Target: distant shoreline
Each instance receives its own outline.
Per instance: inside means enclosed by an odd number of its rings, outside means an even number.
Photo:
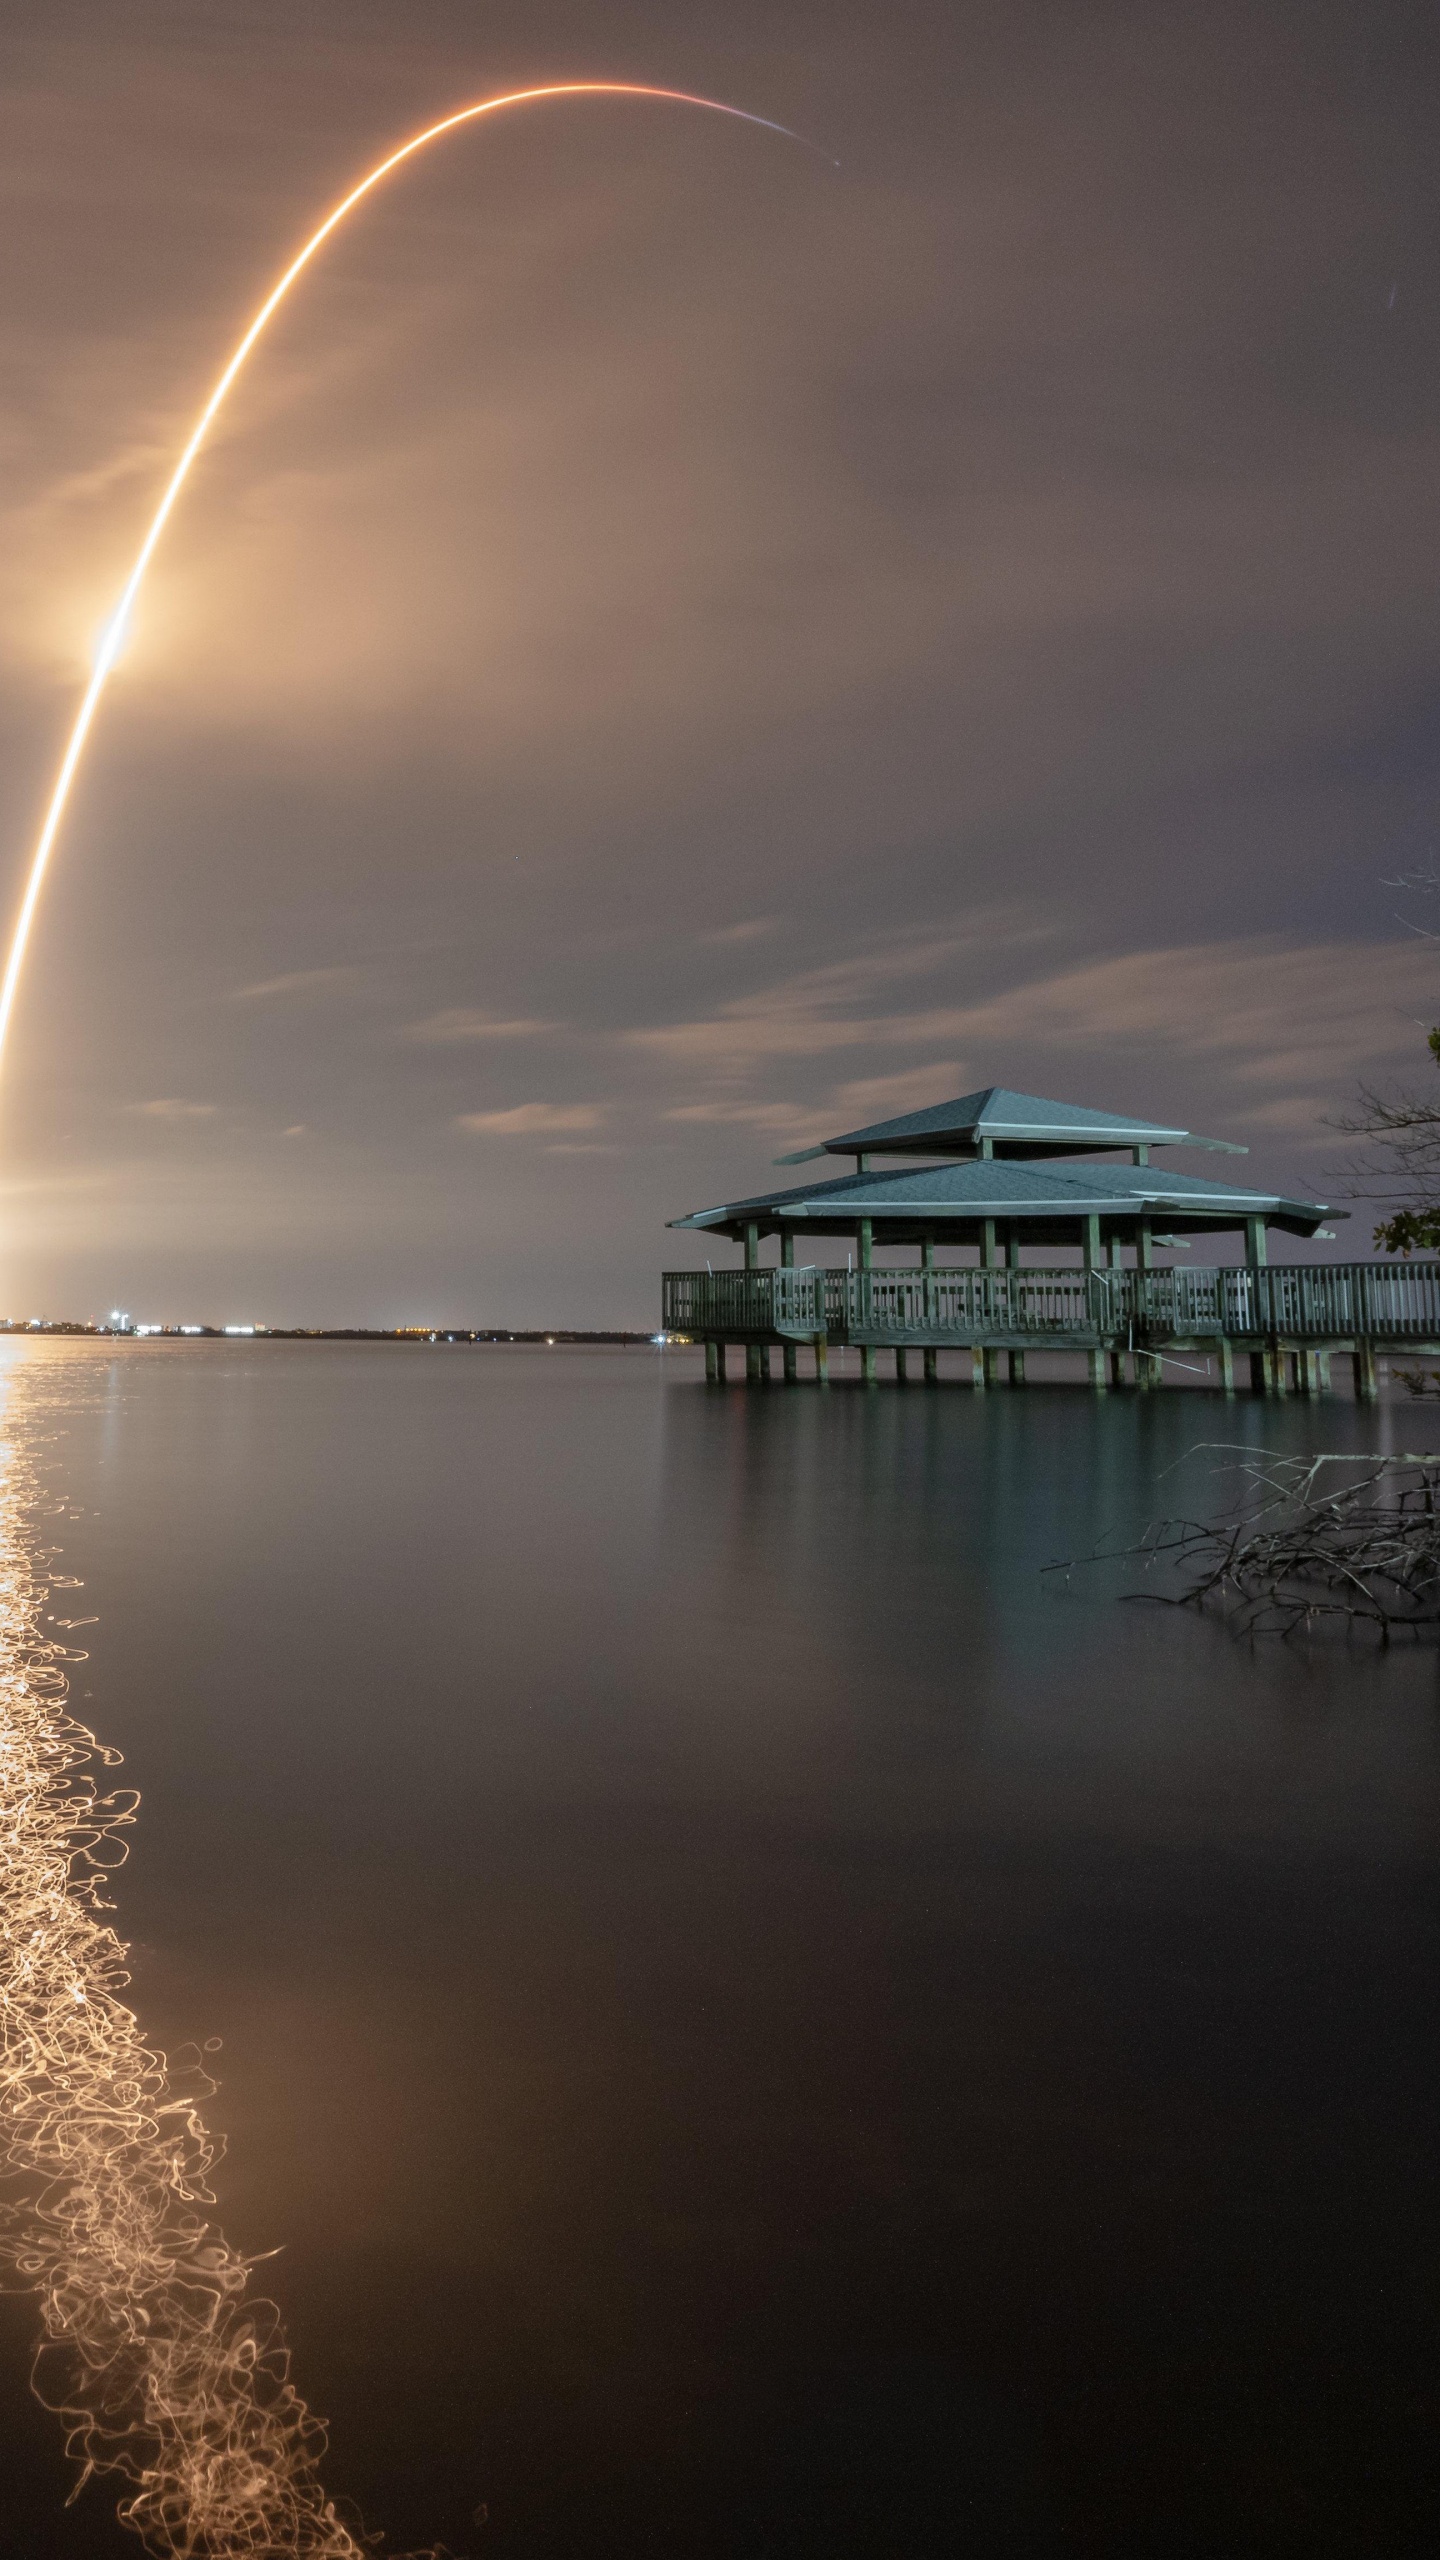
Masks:
[[[402,1328],[155,1325],[120,1327],[66,1320],[0,1320],[0,1336],[87,1338],[114,1341],[361,1341],[429,1345],[440,1344],[495,1345],[665,1347],[666,1337],[651,1332],[607,1330],[472,1328],[443,1326]]]

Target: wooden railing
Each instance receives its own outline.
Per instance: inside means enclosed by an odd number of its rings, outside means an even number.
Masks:
[[[1056,1345],[1164,1340],[1440,1342],[1440,1262],[1231,1267],[1153,1271],[1026,1268],[844,1271],[818,1266],[664,1274],[663,1321],[667,1331],[738,1338],[836,1339],[883,1344],[1046,1341]]]

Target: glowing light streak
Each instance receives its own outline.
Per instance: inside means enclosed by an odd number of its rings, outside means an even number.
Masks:
[[[97,650],[92,673],[66,747],[31,862],[0,990],[0,1055],[5,1044],[38,902],[77,772],[103,693],[126,642],[134,605],[159,542],[215,418],[261,335],[302,274],[340,225],[391,174],[432,143],[483,116],[525,104],[582,96],[630,97],[694,107],[757,125],[813,150],[805,138],[773,120],[706,97],[652,85],[609,81],[583,81],[548,84],[498,95],[457,110],[414,135],[376,164],[328,213],[279,278],[249,324],[218,379],[180,455]]]

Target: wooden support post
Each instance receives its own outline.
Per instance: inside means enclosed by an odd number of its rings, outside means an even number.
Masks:
[[[744,1247],[746,1272],[757,1269],[759,1262],[758,1227],[754,1221],[746,1224]],[[760,1376],[760,1350],[758,1344],[748,1341],[745,1347],[745,1375],[747,1385],[758,1384]]]
[[[828,1341],[825,1333],[818,1333],[813,1340],[816,1382],[821,1385],[828,1385]]]
[[[1092,1213],[1084,1218],[1082,1229],[1082,1259],[1087,1275],[1103,1266],[1099,1216]],[[1093,1392],[1105,1393],[1109,1383],[1107,1355],[1103,1347],[1096,1347],[1087,1354],[1089,1380]]]
[[[1233,1345],[1228,1337],[1221,1337],[1218,1350],[1221,1390],[1227,1397],[1235,1393]]]
[[[780,1261],[782,1270],[793,1271],[795,1259],[794,1229],[786,1228],[781,1230],[780,1247]],[[786,1341],[783,1351],[783,1372],[786,1383],[793,1383],[796,1376],[795,1351],[793,1341]],[[787,1299],[784,1310],[787,1321],[793,1321],[793,1308]],[[777,1307],[776,1314],[783,1311]]]
[[[992,1218],[980,1222],[980,1267],[987,1271],[997,1268],[1001,1258],[998,1247],[996,1221]],[[977,1366],[974,1383],[979,1388],[995,1386],[1000,1381],[999,1352],[987,1347],[975,1353]]]
[[[1136,1288],[1137,1309],[1144,1311],[1144,1293],[1137,1275],[1153,1270],[1153,1243],[1152,1226],[1149,1218],[1142,1218],[1137,1225],[1135,1246],[1137,1279]],[[1158,1363],[1149,1351],[1136,1348],[1133,1354],[1134,1383],[1137,1389],[1148,1392],[1159,1384],[1161,1375]]]
[[[1267,1356],[1262,1350],[1249,1353],[1251,1392],[1258,1396],[1264,1396],[1266,1389]]]
[[[1378,1401],[1378,1380],[1374,1347],[1369,1341],[1357,1341],[1353,1354],[1354,1393],[1357,1401],[1369,1402]]]
[[[1277,1397],[1286,1397],[1289,1391],[1288,1364],[1286,1351],[1277,1338],[1272,1338],[1269,1353],[1269,1361],[1271,1377],[1270,1392]]]
[[[1109,1380],[1112,1387],[1122,1388],[1125,1384],[1125,1353],[1117,1348],[1110,1351],[1109,1358]],[[1110,1268],[1117,1271],[1123,1268],[1123,1247],[1121,1238],[1113,1233],[1109,1242],[1108,1255]]]
[[[932,1346],[924,1348],[922,1361],[924,1382],[928,1387],[938,1383],[938,1356],[936,1348]],[[926,1275],[933,1274],[935,1264],[934,1235],[925,1235],[921,1245],[921,1268]],[[927,1331],[935,1321],[934,1290],[928,1276],[923,1287],[924,1321]]]
[[[975,1391],[984,1392],[993,1381],[990,1371],[990,1364],[995,1355],[986,1351],[979,1346],[971,1346],[972,1373],[971,1382]]]
[[[709,1384],[717,1383],[720,1373],[718,1353],[719,1347],[713,1338],[707,1338],[705,1344],[705,1357],[706,1379]]]
[[[1313,1348],[1303,1347],[1296,1354],[1297,1375],[1296,1384],[1299,1392],[1306,1397],[1314,1397],[1319,1391],[1318,1363],[1320,1357]]]
[[[868,1274],[872,1267],[873,1257],[873,1222],[868,1218],[860,1218],[857,1228],[858,1261],[860,1272]],[[876,1380],[875,1350],[872,1344],[861,1345],[861,1382],[872,1386]],[[867,1293],[862,1292],[862,1305],[864,1317],[867,1321],[870,1313]],[[860,1170],[868,1169],[867,1161],[862,1158]]]
[[[724,1385],[727,1379],[727,1354],[728,1346],[724,1340],[717,1340],[714,1347],[716,1355],[716,1379],[719,1384]]]
[[[798,1376],[796,1344],[788,1339],[783,1345],[782,1356],[783,1379],[787,1385],[795,1383]]]
[[[1317,1380],[1317,1392],[1328,1396],[1332,1391],[1331,1364],[1331,1354],[1328,1348],[1319,1350],[1315,1354]]]
[[[907,1383],[907,1358],[905,1348],[897,1346],[895,1350],[895,1374],[897,1383],[903,1385]]]
[[[1012,1387],[1022,1387],[1026,1382],[1025,1354],[1023,1350],[1012,1350],[1008,1355],[1008,1372],[1009,1382]],[[1005,1230],[1004,1245],[1006,1267],[1012,1271],[1020,1269],[1020,1246],[1014,1229],[1012,1225]]]

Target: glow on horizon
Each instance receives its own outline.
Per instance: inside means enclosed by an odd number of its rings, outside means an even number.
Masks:
[[[580,96],[630,97],[694,107],[751,123],[812,148],[804,138],[774,120],[697,94],[645,84],[611,81],[580,81],[544,85],[496,95],[454,112],[414,134],[375,165],[324,217],[259,307],[221,373],[179,457],[114,610],[100,635],[89,681],[68,740],[31,861],[0,991],[0,1058],[3,1054],[38,902],[84,749],[109,679],[129,637],[133,609],[154,554],[209,431],[232,386],[266,326],[314,257],[344,220],[391,173],[431,143],[482,116],[519,105]]]

